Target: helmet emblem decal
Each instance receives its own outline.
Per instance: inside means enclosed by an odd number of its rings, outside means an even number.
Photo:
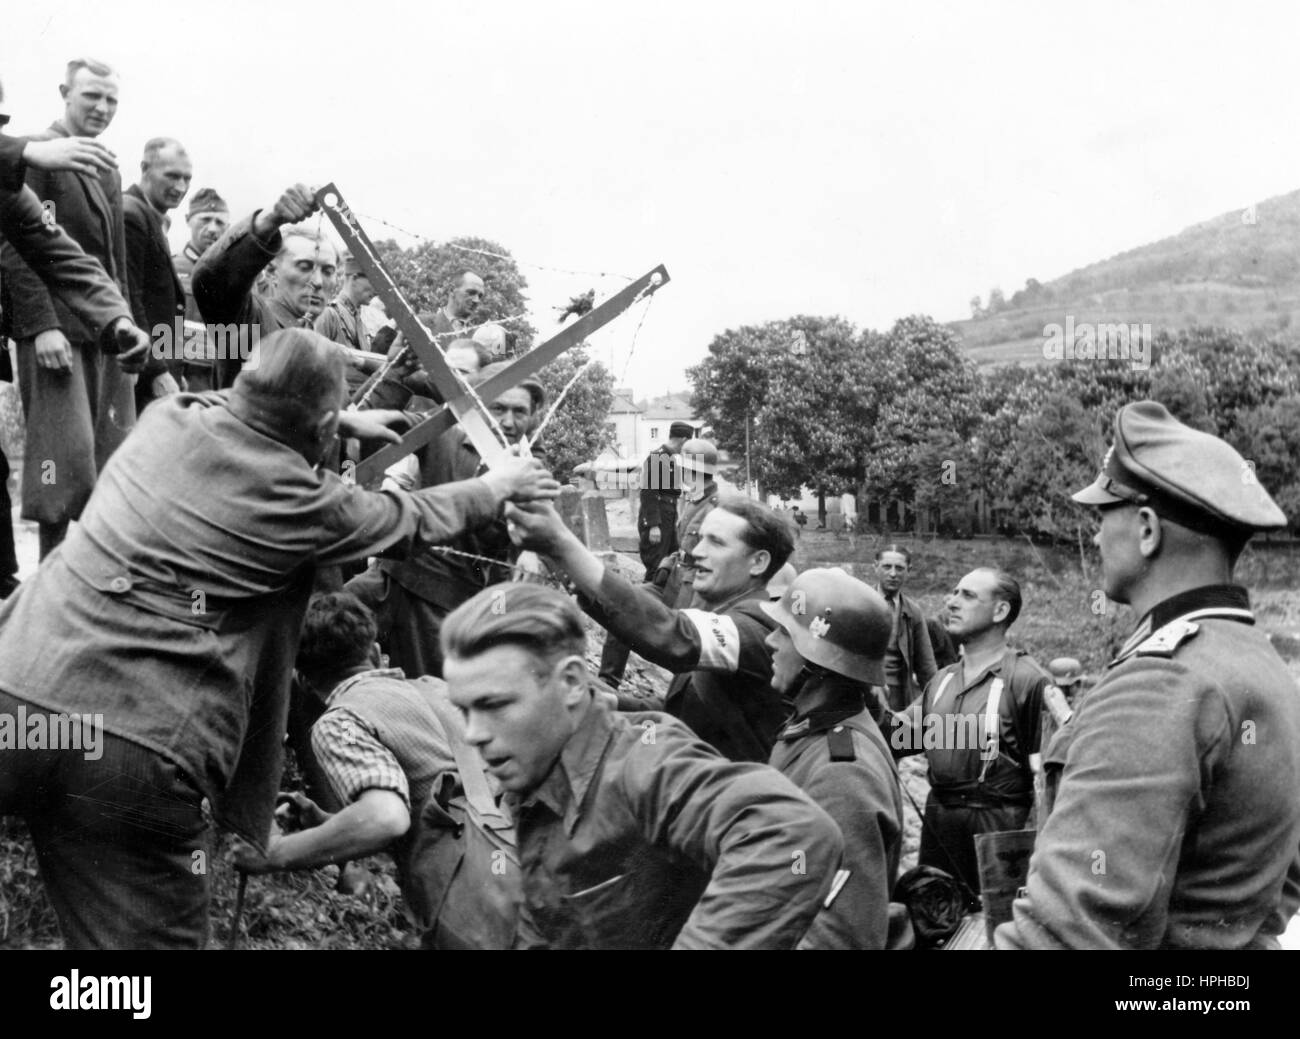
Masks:
[[[814,638],[822,638],[830,631],[830,623],[819,617],[814,617],[809,624],[809,631]]]

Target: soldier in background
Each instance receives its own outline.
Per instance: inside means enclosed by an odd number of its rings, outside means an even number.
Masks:
[[[694,591],[695,566],[693,552],[700,539],[701,523],[718,503],[719,490],[715,481],[718,453],[713,443],[703,439],[692,439],[683,444],[678,462],[682,483],[682,496],[677,533],[678,549],[675,555],[666,557],[660,564],[661,576],[655,581],[663,587],[663,601],[670,609],[690,607]]]
[[[1052,677],[1053,684],[1064,693],[1069,706],[1076,709],[1083,692],[1084,668],[1079,660],[1069,657],[1059,657],[1049,662],[1048,670]]]
[[[192,271],[204,253],[219,240],[230,225],[230,208],[214,188],[202,188],[192,196],[187,215],[190,238],[180,253],[173,256],[173,265],[185,296],[186,355],[181,368],[185,387],[190,393],[215,389],[213,347],[209,344],[204,323],[194,298],[191,282]]]
[[[357,260],[349,254],[343,257],[343,283],[338,293],[317,318],[314,325],[315,331],[348,348],[350,352],[367,352],[370,348],[370,338],[360,311],[375,295],[375,290]],[[349,397],[367,380],[364,367],[359,363],[353,363],[347,371]]]
[[[640,475],[638,530],[639,536],[639,553],[645,568],[645,581],[654,584],[659,577],[662,559],[677,550],[677,504],[682,492],[679,474],[675,463],[684,443],[693,435],[693,429],[686,422],[671,423],[668,440],[645,458]],[[623,676],[629,654],[628,647],[611,633],[607,633],[602,652],[599,673],[600,678],[612,687],[617,688]]]
[[[656,573],[663,557],[677,550],[677,506],[681,490],[675,459],[694,432],[689,424],[679,421],[671,424],[667,441],[644,460],[640,477],[638,530],[640,541],[639,552],[648,580]]]
[[[1300,904],[1300,805],[1295,781],[1300,772],[1300,699],[1285,663],[1255,622],[1245,587],[1231,583],[1236,560],[1255,531],[1284,529],[1288,519],[1257,481],[1249,464],[1226,442],[1178,422],[1158,402],[1144,401],[1119,409],[1114,422],[1114,441],[1095,483],[1074,495],[1076,501],[1099,508],[1103,589],[1108,599],[1129,605],[1140,619],[1131,637],[1043,756],[1050,810],[1036,842],[1024,893],[1013,904],[1013,919],[994,933],[998,948],[1273,948]]]

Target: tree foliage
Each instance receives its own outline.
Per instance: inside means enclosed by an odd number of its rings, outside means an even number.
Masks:
[[[827,493],[855,492],[860,484],[867,442],[862,433],[876,422],[878,403],[870,338],[861,338],[851,324],[839,318],[796,317],[790,321],[773,323],[772,336],[801,344],[798,352],[773,353],[768,363],[768,392],[753,421],[751,465],[761,484],[780,494],[795,495],[804,483]]]
[[[405,250],[391,240],[377,243],[376,247],[398,286],[417,313],[436,310],[445,305],[451,291],[463,273],[470,271],[485,279],[485,295],[475,318],[477,322],[498,321],[524,314],[528,307],[526,279],[504,247],[490,240],[474,237],[461,237],[442,243],[427,241]],[[524,353],[533,346],[536,331],[525,317],[503,324],[510,338],[512,354]]]
[[[559,480],[569,480],[576,465],[593,459],[614,441],[613,424],[607,420],[613,401],[614,377],[602,363],[591,363],[568,391],[555,414],[549,418],[539,441],[539,452]],[[547,392],[548,410],[553,409],[562,390],[590,359],[585,344],[569,350],[541,371],[539,378]]]
[[[417,313],[444,307],[452,289],[465,271],[473,271],[485,280],[485,294],[475,321],[499,321],[528,311],[527,281],[508,251],[501,244],[477,237],[464,237],[441,243],[426,241],[406,250],[390,240],[376,244],[397,285]],[[613,400],[613,375],[600,363],[589,366],[568,391],[556,414],[549,418],[538,448],[559,479],[567,480],[578,463],[591,460],[613,440],[608,414]],[[590,360],[585,343],[571,349],[541,371],[539,378],[548,393],[548,407],[552,407],[564,387]],[[536,331],[524,318],[504,323],[516,355],[533,348]]]
[[[886,334],[857,330],[840,318],[799,317],[727,331],[713,340],[706,361],[692,369],[696,409],[712,423],[721,448],[743,453],[746,415],[750,422],[754,473],[765,490],[791,497],[803,487],[834,493],[859,490],[870,500],[932,511],[937,519],[965,515],[979,496],[990,506],[994,527],[1005,532],[1072,540],[1091,533],[1096,514],[1073,504],[1068,496],[1094,478],[1111,437],[1113,416],[1122,405],[1144,399],[1158,399],[1182,422],[1225,438],[1239,450],[1292,521],[1300,521],[1300,346],[1261,340],[1216,328],[1197,328],[1155,335],[1149,367],[1128,359],[1092,359],[977,371],[949,328],[919,315],[900,320]]]

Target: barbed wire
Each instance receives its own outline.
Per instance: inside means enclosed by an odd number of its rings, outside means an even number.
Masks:
[[[601,272],[569,269],[531,262],[511,255],[463,245],[449,241],[444,243],[447,247],[461,251],[509,261],[529,268],[563,274],[602,278],[615,277],[631,283],[635,278],[616,272]],[[436,242],[432,238],[409,230],[382,218],[357,212],[357,217],[377,223],[423,242]]]
[[[530,438],[526,438],[526,444],[529,449],[535,444],[551,420],[557,413],[560,405],[571,389],[587,372],[594,364],[599,363],[599,355],[593,354],[575,373],[566,383],[550,407],[545,418]],[[648,287],[634,298],[633,303],[644,298],[645,304],[633,333],[622,375],[624,379],[635,351],[638,335],[655,296],[645,296]]]
[[[442,545],[429,546],[428,550],[442,555],[463,558],[486,564],[490,566],[504,568],[526,576],[531,579],[540,577],[547,583],[562,589],[566,588],[565,583],[548,570],[541,573],[520,565],[495,558],[467,552]]]
[[[569,275],[603,278],[615,277],[627,282],[635,281],[632,277],[615,272],[597,272],[562,268],[530,262],[507,254],[446,242],[446,246],[460,251],[482,255],[504,260],[534,269]],[[599,359],[594,353],[565,384],[549,408],[545,417],[533,434],[523,440],[523,451],[530,452],[570,391]],[[645,299],[645,304],[633,333],[618,385],[624,384],[634,356],[639,335],[654,298],[652,290],[661,284],[661,278],[657,274],[628,304],[628,308]],[[358,218],[377,223],[421,242],[435,242],[432,238],[410,230],[383,218],[354,211]],[[469,336],[478,329],[492,324],[499,325],[527,319],[527,312],[523,312],[506,318],[488,320],[460,330],[462,335]],[[388,360],[381,375],[367,390],[363,399],[357,403],[363,405],[397,361],[395,357]],[[482,411],[488,415],[490,425],[499,432],[499,427],[488,409],[483,406]],[[470,393],[480,405],[484,404],[471,386]]]

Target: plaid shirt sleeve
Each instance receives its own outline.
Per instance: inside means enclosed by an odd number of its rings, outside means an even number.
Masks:
[[[313,750],[335,793],[343,804],[350,804],[369,788],[391,790],[400,796],[409,810],[411,806],[407,779],[396,758],[378,739],[374,731],[358,716],[346,707],[335,707],[326,711],[313,726],[311,736]]]

